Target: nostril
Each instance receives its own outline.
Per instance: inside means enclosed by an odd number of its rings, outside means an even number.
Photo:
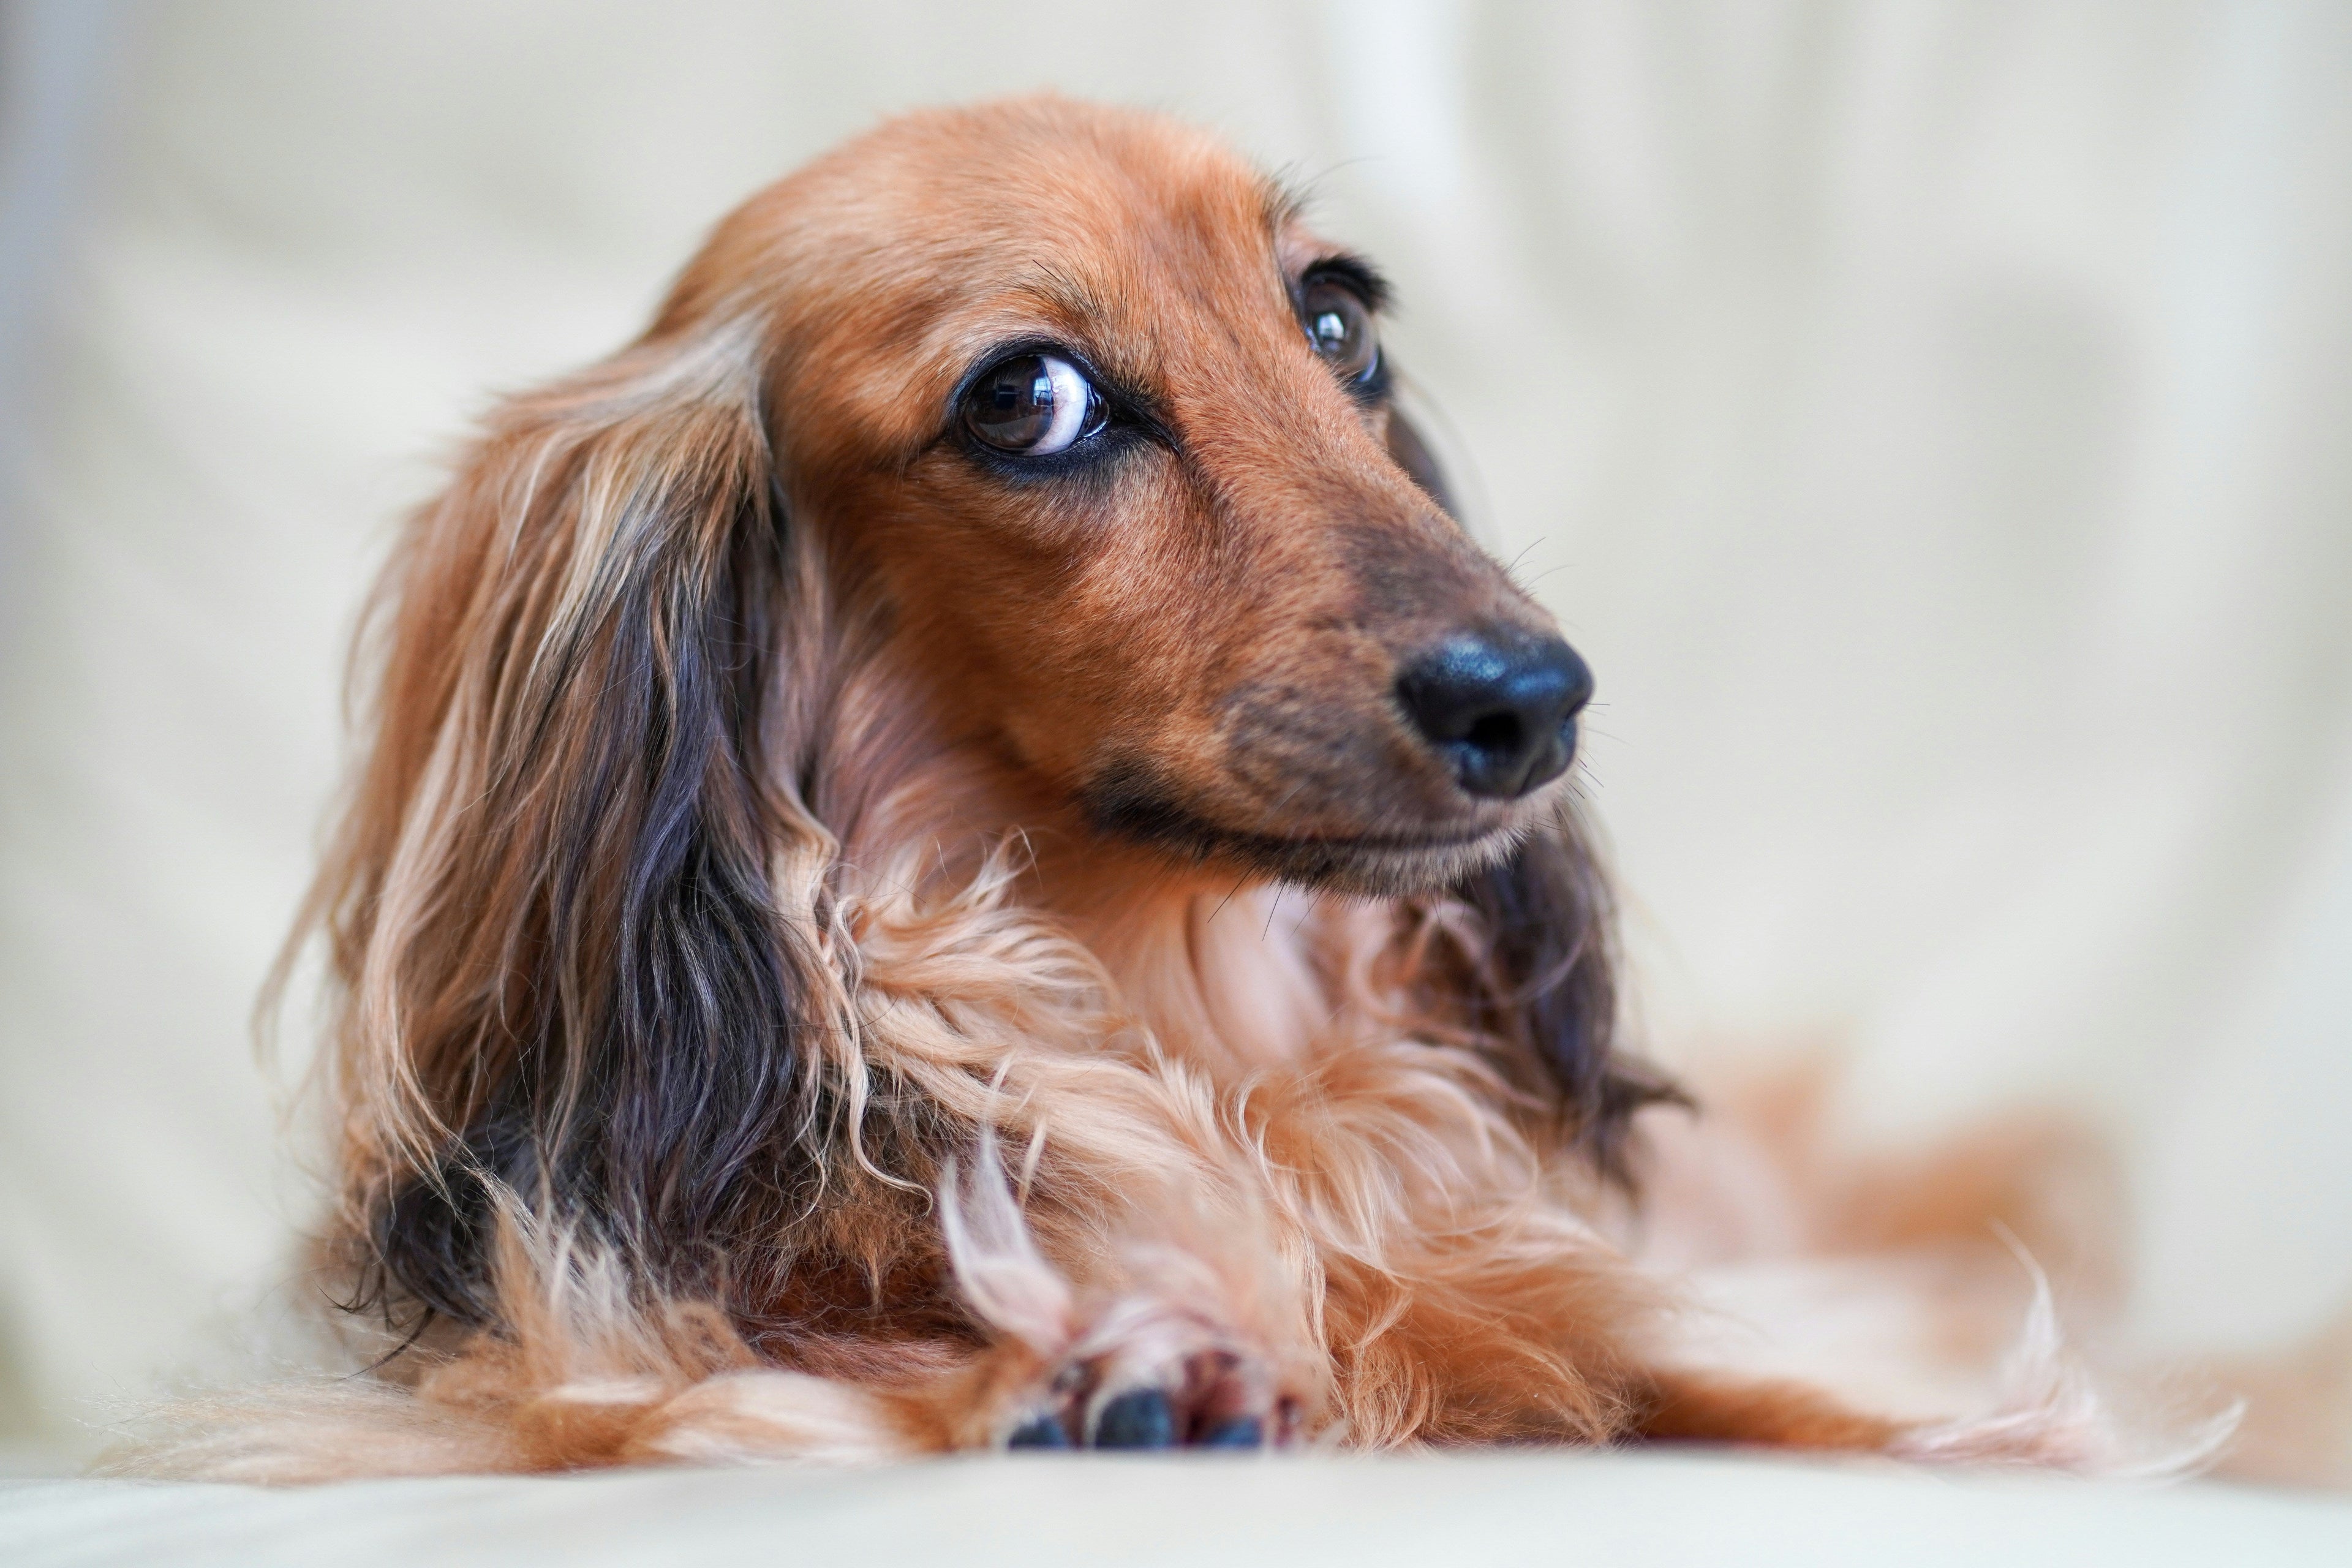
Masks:
[[[1523,744],[1523,730],[1519,719],[1512,713],[1490,713],[1475,719],[1463,737],[1463,743],[1483,752],[1517,752]]]
[[[1423,741],[1450,764],[1456,781],[1466,793],[1486,798],[1511,798],[1528,793],[1565,771],[1575,745],[1573,717],[1591,696],[1591,670],[1563,640],[1512,629],[1495,633],[1457,635],[1407,663],[1399,674],[1396,689],[1400,705]]]

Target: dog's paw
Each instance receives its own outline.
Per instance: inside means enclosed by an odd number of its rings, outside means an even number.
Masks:
[[[1009,1448],[1166,1449],[1175,1447],[1254,1449],[1289,1445],[1302,1434],[1313,1391],[1293,1385],[1270,1357],[1255,1352],[1233,1335],[1196,1319],[1143,1303],[1129,1303],[1107,1314],[1028,1397],[1016,1401],[1003,1425],[1002,1445]]]

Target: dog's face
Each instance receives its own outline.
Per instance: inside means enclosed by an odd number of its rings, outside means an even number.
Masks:
[[[541,1194],[586,1235],[625,1239],[669,1300],[727,1288],[764,1324],[784,1301],[880,1307],[893,1258],[925,1269],[930,1244],[869,1194],[828,1200],[875,1221],[800,1244],[827,1173],[898,1161],[908,1194],[938,1189],[974,1104],[969,1064],[1035,1039],[1101,1037],[1096,994],[960,852],[1014,826],[1036,829],[1035,900],[1083,941],[1125,915],[1194,914],[1204,875],[1260,874],[1372,891],[1439,889],[1455,914],[1407,965],[1444,1027],[1478,1029],[1513,1083],[1554,1091],[1564,1123],[1611,1170],[1633,1111],[1670,1091],[1614,1062],[1606,897],[1559,790],[1588,679],[1550,626],[1408,473],[1413,444],[1388,409],[1374,279],[1211,142],[1154,118],[1034,100],[900,121],[755,197],[719,227],[638,342],[494,411],[446,489],[412,520],[380,591],[374,733],[309,918],[327,931],[342,1004],[336,1058],[358,1302],[400,1298],[470,1324],[508,1321],[492,1216],[510,1194]],[[895,935],[889,993],[835,874],[894,879],[918,858],[941,878]],[[1255,1005],[1264,967],[1187,952],[1203,1012]],[[1102,946],[1121,1007],[1187,985]],[[883,1028],[902,1092],[856,1099],[875,1070],[855,1042]],[[1344,942],[1403,929],[1376,915]]]
[[[1383,288],[1364,264],[1315,237],[1267,181],[1202,136],[1156,119],[1046,100],[918,119],[853,145],[756,202],[722,231],[672,309],[711,307],[722,285],[752,278],[775,314],[771,420],[792,493],[870,574],[942,684],[941,710],[1098,826],[1204,859],[1335,886],[1391,889],[1433,885],[1502,855],[1567,769],[1590,677],[1549,621],[1407,472],[1377,333]]]

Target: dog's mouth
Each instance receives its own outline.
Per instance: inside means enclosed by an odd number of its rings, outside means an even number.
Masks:
[[[1097,828],[1192,861],[1236,866],[1283,882],[1391,896],[1442,888],[1507,855],[1524,831],[1511,816],[1498,820],[1462,821],[1415,831],[1329,832],[1235,827],[1222,824],[1183,804],[1174,791],[1155,785],[1140,770],[1124,769],[1109,773],[1082,792],[1085,806]]]

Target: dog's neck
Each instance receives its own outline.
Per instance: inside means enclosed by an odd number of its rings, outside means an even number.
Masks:
[[[889,783],[852,796],[838,792],[821,815],[840,841],[839,858],[851,882],[908,889],[932,905],[960,897],[980,878],[1010,873],[1006,895],[1022,911],[1087,950],[1111,986],[1113,1009],[1146,1027],[1163,1049],[1226,1081],[1309,1057],[1334,1026],[1343,976],[1364,970],[1364,945],[1378,946],[1393,928],[1391,912],[1375,901],[1341,899],[1169,859],[1105,836],[1076,809],[1029,787],[993,747],[943,741],[937,732],[898,724],[862,735],[854,776]]]
[[[1328,899],[1310,891],[1227,878],[1218,882],[1147,859],[1145,853],[1097,844],[1075,846],[1067,856],[1041,856],[1036,881],[1040,903],[1085,943],[1113,979],[1121,1005],[1148,1026],[1164,1048],[1228,1080],[1270,1066],[1297,1063],[1311,1055],[1332,1022],[1336,1002],[1330,982],[1335,910]]]

